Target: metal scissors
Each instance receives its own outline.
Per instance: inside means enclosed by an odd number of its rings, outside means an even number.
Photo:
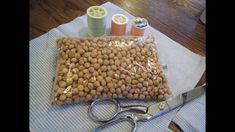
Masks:
[[[197,87],[192,90],[168,99],[169,100],[159,102],[149,106],[139,105],[137,105],[121,106],[117,100],[113,99],[105,99],[112,102],[116,105],[116,112],[113,116],[109,118],[103,119],[98,118],[92,111],[93,107],[99,103],[106,100],[96,100],[92,102],[90,106],[88,111],[89,117],[95,121],[99,122],[103,122],[104,123],[100,126],[94,129],[93,131],[96,132],[111,124],[120,122],[125,120],[131,122],[133,126],[132,128],[132,132],[136,132],[137,126],[137,122],[140,121],[146,121],[160,116],[180,106],[182,106],[186,103],[200,96],[205,92],[205,88],[206,84],[200,85],[202,86]],[[135,113],[127,114],[115,119],[116,116],[123,112],[132,111],[136,111]]]

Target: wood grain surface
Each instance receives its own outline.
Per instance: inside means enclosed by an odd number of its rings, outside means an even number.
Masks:
[[[205,46],[206,48],[205,39],[205,25],[199,20],[200,16],[203,11],[205,7],[205,0],[109,0],[109,1],[113,3],[122,8],[131,14],[135,16],[143,17],[147,19],[152,27],[158,30],[167,36],[195,53],[200,55],[205,56]],[[95,5],[100,5],[108,1],[108,0],[50,0],[30,0],[30,40],[35,38],[62,24],[67,23],[79,16],[84,15],[88,7]],[[173,123],[171,123],[170,128],[175,131],[181,131],[179,127]],[[205,72],[198,84],[202,84],[205,83]]]

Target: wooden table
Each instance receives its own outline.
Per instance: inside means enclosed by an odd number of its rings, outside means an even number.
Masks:
[[[200,22],[199,18],[202,12],[205,7],[205,0],[111,0],[109,1],[117,5],[127,11],[131,14],[135,16],[144,17],[149,21],[150,25],[161,32],[177,42],[181,44],[190,50],[205,57],[205,25]],[[106,0],[46,0],[30,0],[30,39],[35,38],[62,24],[67,23],[77,17],[85,14],[88,7],[95,5],[100,5],[108,1]],[[169,128],[175,131],[181,131],[177,125],[172,122]],[[201,84],[205,82],[205,74],[204,74],[198,84]]]

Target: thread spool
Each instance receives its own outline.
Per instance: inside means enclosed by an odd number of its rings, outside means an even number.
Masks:
[[[115,14],[112,16],[112,20],[111,29],[112,35],[119,36],[120,36],[124,35],[126,31],[126,27],[127,25],[128,19],[125,15],[121,14]]]
[[[106,26],[106,22],[107,10],[104,8],[100,6],[92,6],[87,9],[87,14],[88,30],[88,35],[91,36],[96,37],[103,36],[105,34]]]
[[[144,18],[136,17],[138,18],[135,18],[132,22],[131,31],[131,35],[136,36],[143,36],[146,28],[148,27],[148,21]]]

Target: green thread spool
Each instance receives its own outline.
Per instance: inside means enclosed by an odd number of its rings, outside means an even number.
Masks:
[[[107,10],[104,8],[100,6],[92,6],[87,9],[87,14],[88,30],[88,35],[91,36],[96,37],[103,36],[105,34],[106,26],[106,22]]]

